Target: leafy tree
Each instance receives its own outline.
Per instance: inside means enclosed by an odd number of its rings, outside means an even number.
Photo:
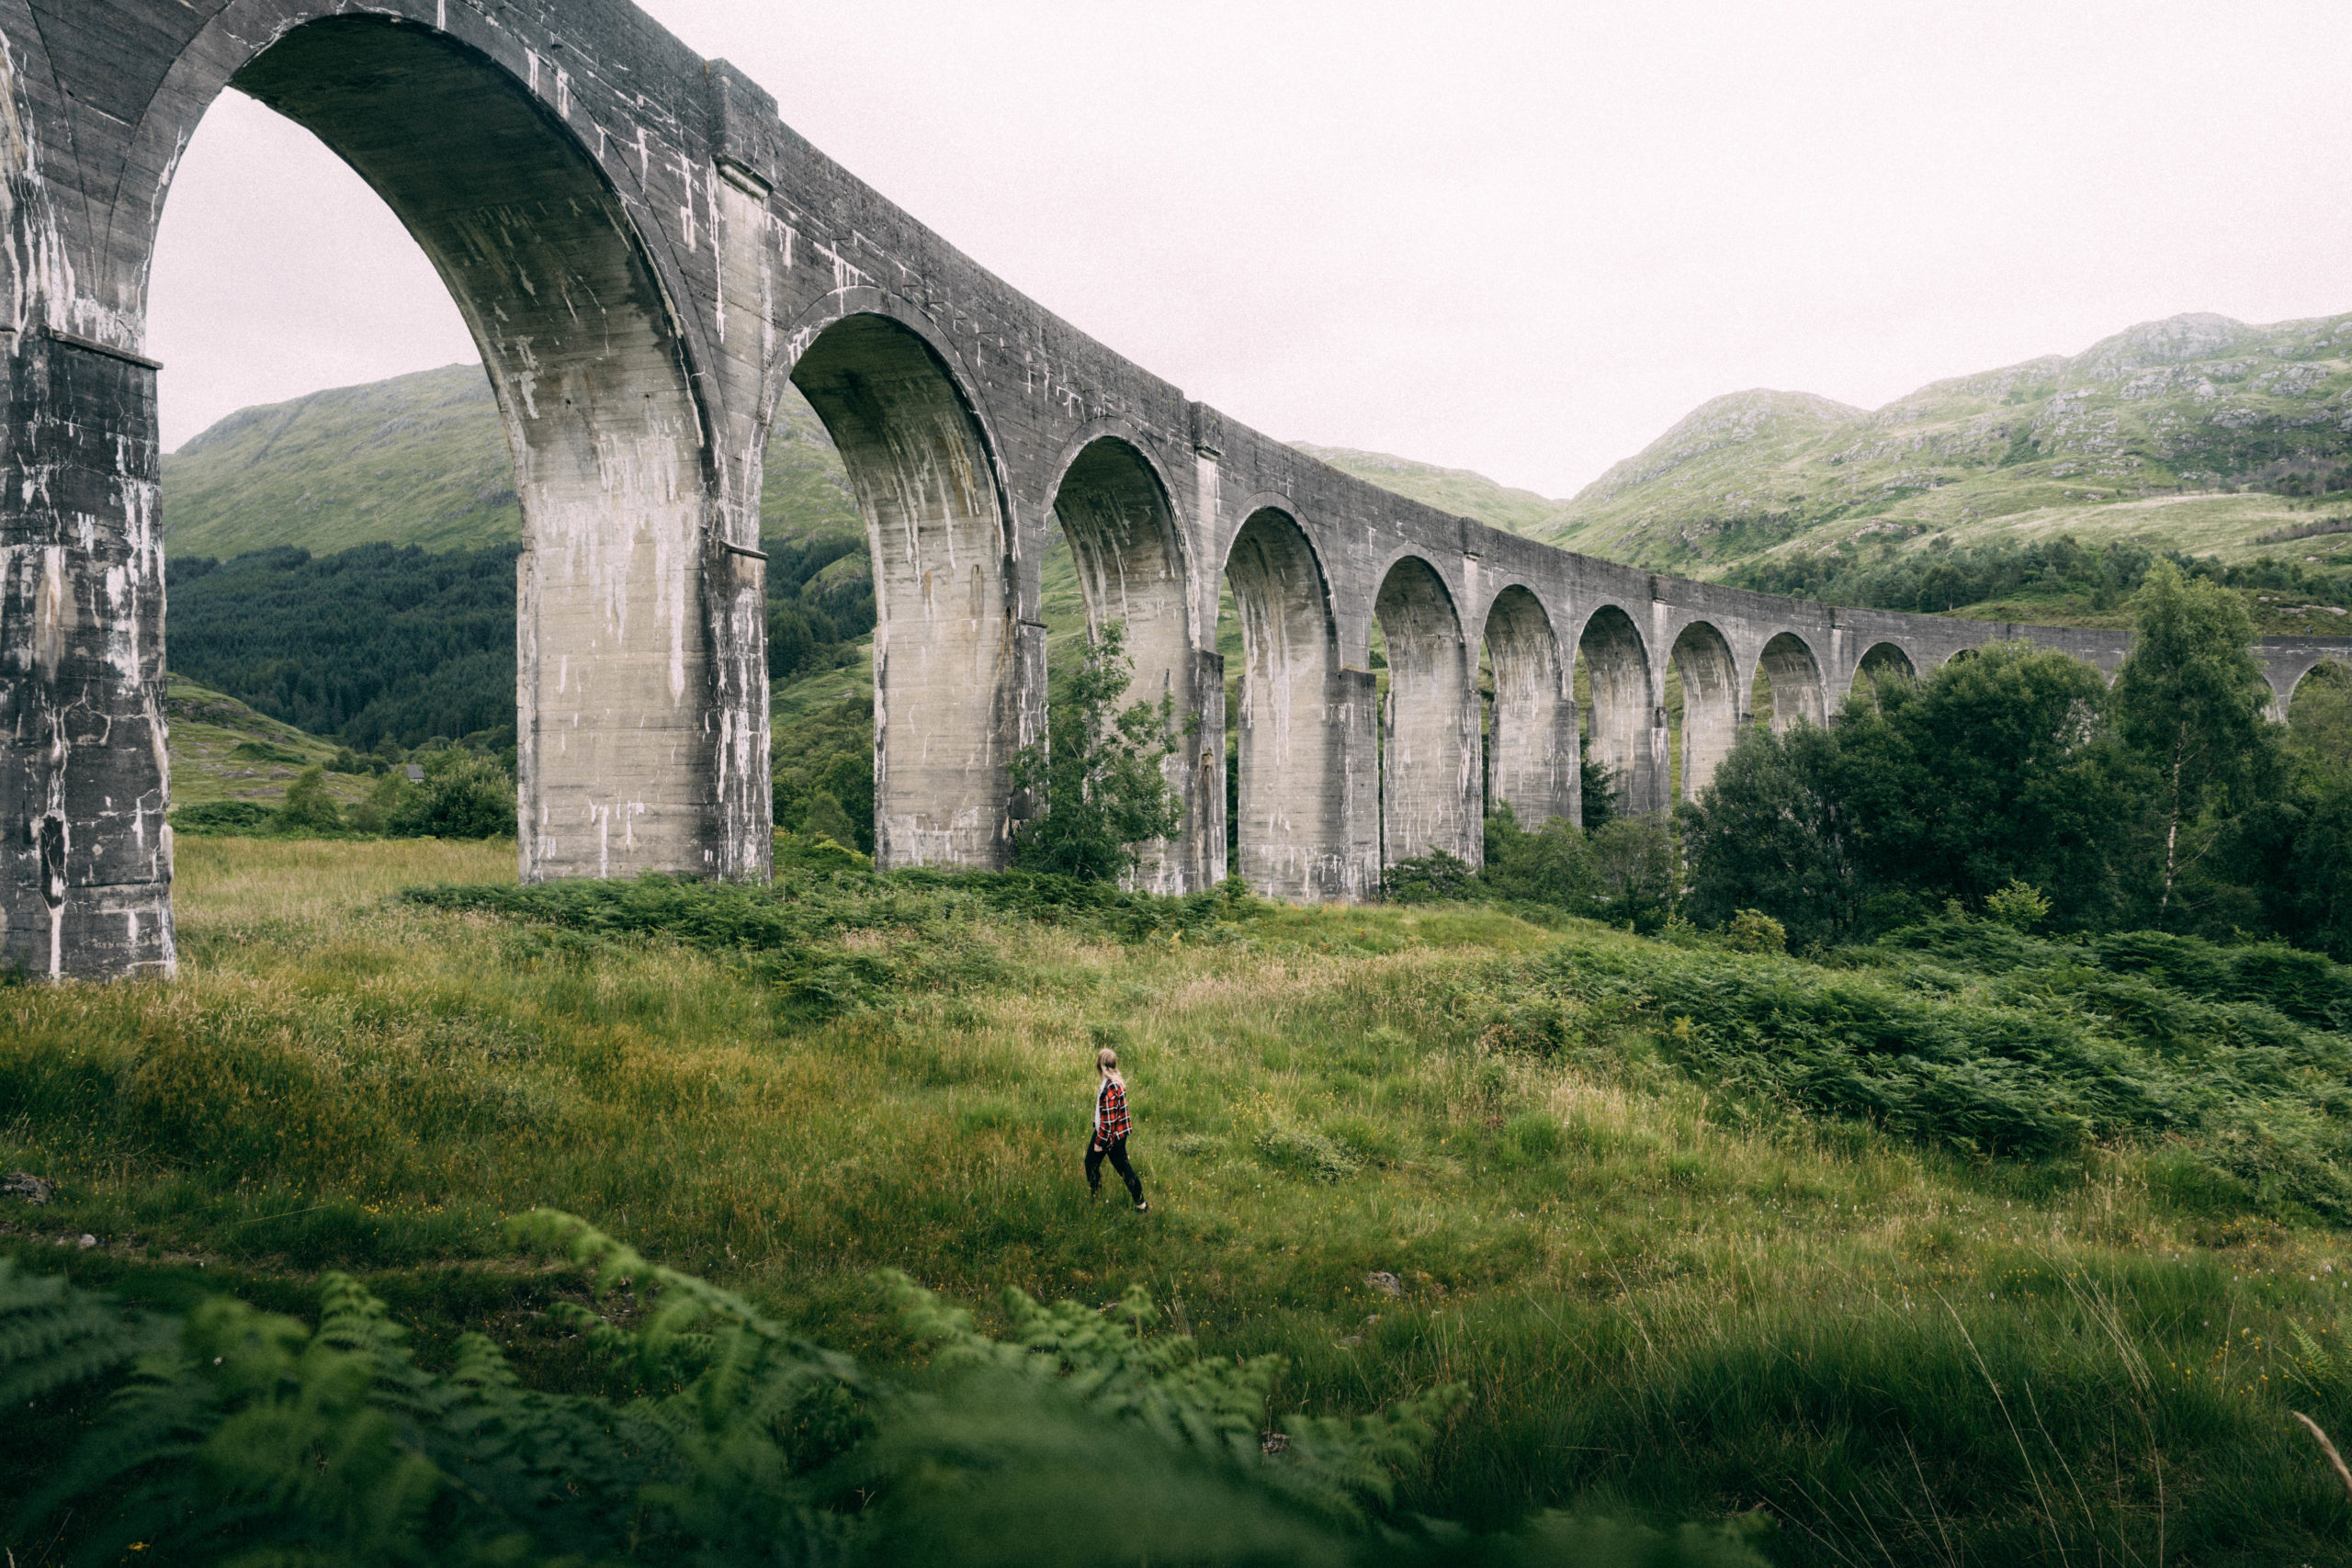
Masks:
[[[1510,804],[1504,802],[1486,819],[1484,883],[1494,894],[1503,898],[1580,910],[1589,906],[1599,886],[1586,834],[1566,818],[1551,818],[1532,832],[1521,827]]]
[[[322,767],[313,766],[303,771],[294,782],[277,813],[276,826],[282,833],[307,834],[339,832],[346,826],[341,806],[327,790]]]
[[[810,839],[828,838],[845,847],[854,847],[857,841],[856,829],[840,801],[830,791],[819,791],[809,800],[800,832]]]
[[[1133,677],[1121,622],[1104,625],[1048,712],[1051,739],[1017,752],[1011,770],[1015,789],[1043,794],[1046,810],[1023,826],[1014,842],[1014,859],[1024,868],[1097,881],[1117,881],[1132,871],[1141,844],[1174,835],[1182,827],[1181,804],[1162,772],[1177,743],[1172,696],[1118,708]]]
[[[2168,561],[2152,568],[2134,601],[2134,644],[2115,682],[2114,705],[2122,736],[2153,767],[2163,836],[2161,886],[2155,919],[2160,926],[2169,913],[2183,864],[2201,855],[2215,837],[2204,817],[2247,809],[2265,779],[2274,743],[2264,714],[2271,694],[2252,649],[2252,625],[2240,599],[2208,581],[2185,576]],[[2190,844],[2183,844],[2184,829],[2200,829]]]
[[[1662,928],[1679,903],[1682,871],[1680,852],[1669,818],[1662,813],[1613,818],[1590,838],[1591,859],[1599,886],[1600,907],[1607,918],[1628,924],[1636,933],[1652,934]]]
[[[1582,826],[1587,834],[1594,833],[1620,814],[1622,782],[1617,771],[1587,750],[1581,755],[1579,764],[1579,784]]]
[[[875,796],[873,711],[870,698],[859,695],[805,714],[776,726],[772,736],[773,813],[776,827],[804,833],[807,815],[819,795],[830,795],[846,815],[854,829],[854,836],[837,840],[845,847],[873,852]]]
[[[1846,802],[1838,732],[1804,723],[1781,734],[1760,725],[1745,729],[1694,806],[1683,809],[1684,841],[1691,867],[1690,917],[1701,925],[1722,925],[1745,908],[1770,911],[1801,943],[1838,941],[1855,931],[1862,917],[1866,890],[1858,859],[1854,822]]]
[[[481,839],[513,835],[518,827],[515,783],[495,761],[461,750],[453,749],[426,754],[420,762],[427,775],[422,784],[404,792],[388,817],[387,830],[395,836]]]
[[[2053,919],[2070,927],[2107,926],[2119,912],[2142,778],[2105,723],[2106,687],[2096,669],[2062,652],[2007,642],[1948,663],[1923,681],[1879,683],[1874,705],[1849,701],[1837,722],[1841,794],[1855,824],[1864,877],[1874,888],[1958,899],[1973,907],[2013,880],[2032,883],[2052,899]]]
[[[1986,917],[1996,923],[2008,926],[2022,932],[2028,932],[2048,915],[2049,902],[2036,888],[2026,883],[2012,881],[2009,885],[1989,896],[1985,901]]]
[[[2283,784],[2245,818],[2231,845],[2239,872],[2252,886],[2267,924],[2291,941],[2352,962],[2352,667],[2329,662],[2308,675],[2294,695],[2285,739]]]

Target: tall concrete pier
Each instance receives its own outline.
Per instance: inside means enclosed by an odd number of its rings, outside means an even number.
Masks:
[[[1481,814],[1500,799],[1528,818],[1577,814],[1581,731],[1640,810],[1668,803],[1667,670],[1682,671],[1685,792],[1702,786],[1745,719],[1758,669],[1770,675],[1773,723],[1824,716],[1868,660],[1923,670],[1990,639],[2025,636],[2115,668],[2121,637],[1827,608],[1658,576],[1544,547],[1385,493],[1221,417],[1013,292],[790,131],[769,96],[725,62],[702,61],[622,0],[0,0],[0,964],[50,976],[167,972],[173,964],[155,365],[145,355],[148,271],[175,165],[209,104],[233,85],[312,130],[374,186],[435,265],[478,339],[514,452],[526,543],[518,569],[521,874],[763,876],[769,857],[768,731],[758,503],[765,432],[787,378],[809,398],[842,451],[865,513],[876,580],[876,841],[882,863],[1000,864],[1024,812],[1007,765],[1046,722],[1039,558],[1057,519],[1073,543],[1091,620],[1125,622],[1141,693],[1172,696],[1186,739],[1170,766],[1187,827],[1147,859],[1152,886],[1194,889],[1227,874],[1226,726],[1238,727],[1238,870],[1264,892],[1299,900],[1362,897],[1385,861],[1442,849],[1477,861]],[[1232,714],[1214,636],[1221,581],[1238,604],[1245,661]],[[2352,644],[2279,641],[2263,650],[2282,704],[2309,666]],[[1369,655],[1377,625],[1392,678],[1381,699]],[[1579,715],[1571,671],[1581,653],[1590,708]],[[1491,716],[1479,690],[1482,649],[1494,671]]]

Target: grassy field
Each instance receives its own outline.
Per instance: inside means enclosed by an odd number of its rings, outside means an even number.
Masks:
[[[565,1383],[598,1375],[542,1309],[578,1290],[571,1271],[510,1256],[501,1217],[544,1203],[582,1213],[662,1260],[742,1288],[817,1337],[887,1363],[909,1349],[871,1275],[894,1267],[982,1312],[1001,1286],[1098,1304],[1141,1282],[1210,1353],[1287,1356],[1272,1410],[1359,1411],[1448,1382],[1473,1396],[1404,1494],[1414,1507],[1489,1522],[1540,1503],[1671,1519],[1768,1514],[1767,1552],[1786,1562],[2341,1562],[2352,1552],[2352,1507],[2290,1409],[2352,1436],[2352,1364],[2338,1359],[2352,1248],[2307,1205],[2185,1172],[2189,1143],[2094,1130],[2037,1158],[1997,1156],[1808,1112],[1805,1083],[1769,1095],[1710,1069],[1642,974],[1861,1006],[1844,970],[1669,947],[1582,923],[1557,930],[1487,908],[1292,910],[1200,903],[1161,918],[1023,919],[935,886],[876,892],[867,916],[763,955],[694,929],[429,908],[394,896],[415,885],[512,883],[511,844],[202,840],[179,847],[182,977],[171,984],[0,989],[0,1163],[62,1184],[47,1208],[0,1199],[0,1245],[22,1261],[162,1303],[230,1288],[277,1310],[307,1311],[319,1269],[351,1269],[418,1330],[429,1361],[468,1327],[491,1332],[532,1378]],[[1126,1057],[1152,1214],[1090,1201],[1077,1169],[1098,1042]],[[2264,1141],[2339,1091],[2307,1065],[2220,1136]],[[71,1403],[38,1411],[18,1453],[50,1452],[83,1417]],[[1947,954],[1933,972],[1961,1007],[1994,1007]],[[2042,1006],[2013,986],[2004,1018]]]

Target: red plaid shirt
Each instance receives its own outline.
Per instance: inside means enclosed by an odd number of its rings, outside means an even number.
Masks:
[[[1098,1092],[1093,1143],[1096,1147],[1103,1147],[1128,1135],[1131,1130],[1131,1122],[1124,1087],[1117,1081],[1106,1078]]]

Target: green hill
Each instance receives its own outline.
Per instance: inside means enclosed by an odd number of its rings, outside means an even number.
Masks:
[[[172,555],[229,557],[262,548],[293,545],[321,554],[379,542],[447,550],[520,542],[521,525],[509,450],[489,385],[479,365],[455,365],[364,386],[324,390],[283,403],[240,410],[164,458],[165,529]],[[812,409],[788,389],[772,435],[763,502],[763,536],[801,541],[838,533],[863,536],[848,478]]]
[[[1707,573],[1767,551],[1821,550],[1883,538],[1897,543],[2017,541],[2069,533],[2086,543],[2130,537],[2150,546],[2242,559],[2279,545],[2324,560],[2352,547],[2352,535],[2266,539],[2308,526],[2352,480],[2352,315],[2258,327],[2204,313],[2134,326],[2071,358],[2052,356],[1930,385],[1872,412],[1801,394],[1758,390],[1715,399],[1582,491],[1542,537],[1591,553],[1663,569]]]
[[[2352,564],[2352,495],[2331,501],[2352,484],[2352,314],[2258,327],[2205,313],[2136,325],[2071,358],[2055,355],[1929,385],[1873,412],[1803,392],[1757,389],[1713,399],[1569,500],[1551,500],[1471,474],[1372,453],[1301,444],[1299,449],[1385,488],[1460,514],[1606,558],[1709,578],[1766,555],[1935,545],[2019,545],[2070,535],[2086,545],[2123,540],[2238,562],[2268,556],[2327,567]]]

